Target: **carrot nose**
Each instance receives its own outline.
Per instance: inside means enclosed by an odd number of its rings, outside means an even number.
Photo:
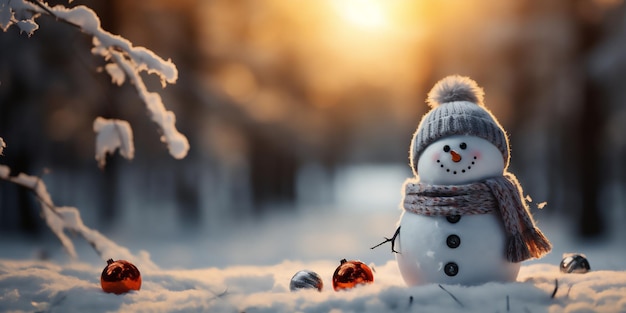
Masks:
[[[452,157],[452,161],[454,162],[458,162],[461,161],[462,158],[460,154],[459,154],[453,150],[451,150],[450,153]]]

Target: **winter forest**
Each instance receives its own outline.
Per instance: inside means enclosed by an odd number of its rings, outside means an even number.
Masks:
[[[575,312],[626,312],[626,229],[626,122],[626,4],[621,0],[498,1],[494,0],[334,0],[312,1],[197,0],[91,1],[0,0],[0,312]],[[522,262],[515,280],[473,284],[433,282],[407,286],[406,273],[399,271],[392,241],[370,249],[395,234],[402,213],[403,183],[415,175],[410,165],[411,144],[420,120],[432,109],[426,104],[429,92],[442,78],[453,74],[471,77],[484,91],[484,103],[507,132],[510,146],[508,169],[523,187],[522,200],[553,247],[546,256]],[[101,282],[108,259],[129,261],[141,271],[141,289],[118,295],[104,292]],[[346,290],[332,290],[342,259],[359,260],[372,269],[374,280]],[[323,283],[321,290],[290,290],[299,270],[315,271]],[[591,268],[566,274],[562,264],[573,253],[585,257]],[[475,249],[465,253],[464,258],[490,263]]]

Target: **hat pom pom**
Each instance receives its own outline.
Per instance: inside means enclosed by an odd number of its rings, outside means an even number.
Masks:
[[[484,91],[479,87],[475,81],[468,77],[455,75],[451,76],[448,76],[438,81],[429,93],[427,101],[430,108],[435,108],[440,105],[446,103],[458,101],[467,101],[482,106],[483,102]]]

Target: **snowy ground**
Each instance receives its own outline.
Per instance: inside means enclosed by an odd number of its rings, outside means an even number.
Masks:
[[[357,202],[339,199],[333,207],[303,207],[294,212],[239,220],[224,227],[215,227],[192,231],[164,231],[121,224],[103,233],[119,244],[128,247],[137,257],[132,261],[142,273],[143,283],[140,291],[118,296],[101,292],[99,278],[105,263],[88,245],[75,238],[79,260],[70,260],[56,240],[33,241],[22,238],[0,237],[0,312],[312,312],[626,312],[626,250],[623,244],[626,235],[616,234],[595,242],[583,242],[574,240],[569,229],[555,220],[549,220],[536,211],[540,226],[554,245],[553,252],[541,259],[523,263],[517,282],[505,284],[492,283],[470,287],[430,285],[410,288],[405,286],[387,245],[374,250],[368,249],[393,233],[400,212],[396,209],[397,187],[389,188],[389,198],[366,202]],[[348,291],[336,292],[332,289],[331,277],[341,258],[361,260],[375,269],[375,283]],[[322,277],[324,284],[323,292],[311,291],[289,292],[289,280],[296,272],[305,269],[313,270]],[[561,274],[558,268],[562,255],[569,252],[582,253],[588,257],[593,271],[585,274]],[[388,186],[398,186],[403,178],[399,177],[399,182],[388,182],[371,190],[381,190]],[[149,259],[159,266],[151,269],[142,260]],[[349,189],[342,188],[345,195]]]
[[[582,275],[560,274],[556,265],[538,264],[523,267],[518,283],[500,284],[491,283],[475,287],[445,286],[445,291],[436,285],[408,288],[403,286],[392,261],[376,269],[376,280],[374,284],[336,293],[327,286],[322,292],[310,291],[289,292],[289,277],[299,269],[308,268],[321,273],[327,285],[336,263],[327,261],[305,262],[286,261],[272,266],[238,266],[221,269],[211,268],[192,270],[162,270],[144,273],[144,283],[140,291],[118,296],[101,292],[98,282],[100,268],[84,263],[56,264],[52,262],[1,260],[0,265],[0,309],[4,312],[184,312],[414,312],[624,312],[626,308],[626,272],[596,271]],[[554,299],[555,278],[559,283]]]
[[[525,263],[516,283],[502,284],[492,283],[476,287],[444,286],[445,290],[436,285],[409,288],[404,285],[387,245],[373,251],[367,248],[392,231],[397,212],[356,215],[354,211],[338,212],[299,213],[242,224],[219,237],[186,236],[165,241],[129,240],[131,249],[142,242],[160,268],[142,269],[140,258],[134,262],[142,272],[143,284],[140,291],[118,296],[101,292],[98,278],[105,264],[86,246],[79,248],[80,261],[71,261],[60,251],[50,253],[47,261],[36,260],[39,245],[21,241],[19,245],[4,240],[0,241],[0,312],[196,312],[200,311],[223,312],[523,312],[626,312],[626,266],[623,262],[626,253],[617,240],[606,240],[599,243],[575,243],[566,240],[565,232],[554,226],[543,228],[555,245],[555,250],[544,259]],[[375,283],[348,291],[334,292],[331,286],[331,277],[341,258],[360,259],[375,268]],[[325,285],[323,292],[310,291],[289,292],[290,277],[301,269],[310,269],[321,275]],[[578,252],[587,254],[593,270],[586,274],[561,274],[557,268],[563,252]],[[552,299],[556,279],[559,287]]]

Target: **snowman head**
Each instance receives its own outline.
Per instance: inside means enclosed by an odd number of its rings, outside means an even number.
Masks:
[[[434,179],[433,184],[449,184],[456,183],[460,184],[499,175],[508,167],[509,159],[509,143],[506,133],[494,116],[483,104],[483,91],[474,81],[467,77],[455,76],[448,76],[437,83],[430,92],[428,96],[428,104],[432,108],[422,119],[413,137],[410,154],[411,166],[415,175],[419,175],[421,181]],[[433,167],[426,164],[436,165],[445,172],[439,172],[429,171]],[[443,156],[436,162],[438,154],[447,155],[445,161]],[[470,164],[475,156],[474,164]],[[482,157],[481,163],[477,161]],[[469,153],[472,148],[473,154]]]
[[[439,139],[427,146],[421,154],[417,162],[417,167],[421,182],[437,185],[460,185],[483,180],[484,179],[503,175],[504,168],[504,161],[498,148],[488,141],[480,137],[464,135],[454,135]]]

